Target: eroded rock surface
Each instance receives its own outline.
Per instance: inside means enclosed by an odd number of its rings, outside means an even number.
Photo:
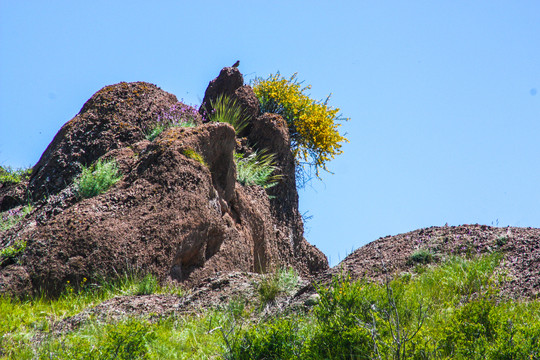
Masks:
[[[32,290],[56,294],[63,290],[68,281],[75,286],[85,279],[96,282],[128,271],[152,272],[163,281],[178,281],[189,287],[218,272],[244,271],[261,273],[283,266],[293,266],[301,275],[309,276],[328,268],[327,257],[303,238],[303,225],[299,211],[294,176],[294,161],[290,152],[287,128],[282,119],[265,115],[251,119],[251,129],[239,140],[230,124],[208,123],[189,128],[177,127],[166,130],[151,142],[145,136],[159,114],[177,103],[175,96],[147,83],[121,83],[103,88],[84,105],[80,113],[62,127],[35,166],[30,182],[25,185],[36,202],[36,209],[14,227],[0,233],[0,247],[4,248],[19,242],[26,242],[26,249],[15,259],[16,268],[0,265],[0,291],[26,295]],[[259,186],[245,186],[236,181],[236,167],[233,154],[242,142],[245,151],[256,151],[258,146],[264,146],[277,153],[283,181],[270,192]],[[89,165],[99,159],[115,159],[123,175],[122,180],[103,194],[87,199],[78,198],[73,182],[83,166]],[[239,91],[246,98],[250,91],[238,79],[238,75],[214,82],[212,91]],[[18,205],[7,197],[6,209]]]

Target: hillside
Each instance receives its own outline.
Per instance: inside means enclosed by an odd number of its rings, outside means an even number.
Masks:
[[[121,83],[101,88],[83,106],[80,112],[60,129],[35,166],[29,171],[0,170],[0,340],[0,358],[56,358],[75,359],[122,358],[331,359],[412,358],[457,359],[540,359],[540,229],[473,225],[432,227],[377,239],[353,252],[332,269],[323,253],[304,239],[302,218],[299,212],[295,162],[288,125],[280,115],[260,112],[258,99],[237,68],[227,67],[209,85],[199,110],[178,101],[176,97],[147,82]],[[233,100],[224,107],[237,108],[233,121],[214,121],[223,93]]]

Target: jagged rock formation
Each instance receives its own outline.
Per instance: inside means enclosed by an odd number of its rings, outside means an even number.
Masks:
[[[290,151],[287,126],[281,118],[267,114],[259,116],[252,89],[244,86],[237,68],[225,68],[209,87],[213,93],[232,92],[250,113],[250,125],[243,138],[236,138],[233,127],[222,123],[204,123],[201,117],[196,128],[169,128],[150,143],[144,136],[158,115],[177,103],[175,96],[147,83],[121,83],[103,88],[88,100],[78,115],[63,126],[35,166],[29,183],[0,188],[0,209],[11,209],[23,200],[21,189],[27,190],[36,205],[35,211],[14,227],[0,233],[0,249],[23,240],[27,247],[17,259],[0,263],[0,291],[24,295],[38,290],[57,295],[67,283],[78,284],[84,277],[94,282],[126,271],[141,270],[154,273],[162,280],[180,281],[189,286],[217,273],[236,271],[264,272],[278,266],[291,266],[306,276],[328,269],[326,257],[303,238],[303,224],[299,213],[294,174],[294,160]],[[277,154],[283,181],[267,193],[261,186],[242,186],[237,180],[233,151],[251,151],[262,146]],[[105,193],[89,199],[78,199],[72,181],[81,171],[83,165],[91,165],[96,159],[116,159],[123,175],[123,179]],[[188,155],[186,150],[195,151],[204,157],[204,164]]]

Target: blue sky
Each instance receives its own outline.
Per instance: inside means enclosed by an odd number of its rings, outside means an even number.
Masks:
[[[312,85],[311,96],[320,100],[333,93],[330,104],[341,109],[343,115],[352,119],[341,127],[351,142],[343,147],[344,153],[328,165],[334,173],[300,192],[301,211],[313,217],[306,225],[306,238],[321,249],[334,265],[354,249],[380,237],[434,225],[475,223],[533,227],[540,226],[540,35],[540,2],[536,1],[252,1],[31,1],[0,1],[0,166],[26,167],[35,163],[61,126],[79,112],[85,101],[103,86],[124,81],[148,81],[193,105],[199,105],[209,81],[223,68],[240,59],[245,81],[279,71],[286,76],[298,71],[298,77]]]

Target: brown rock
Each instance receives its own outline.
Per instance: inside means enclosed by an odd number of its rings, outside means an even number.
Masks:
[[[247,118],[250,123],[259,115],[260,109],[260,103],[253,90],[249,85],[244,85],[235,90],[234,95],[240,105],[242,106],[244,114]],[[249,125],[247,130],[249,131]]]
[[[13,264],[3,268],[0,272],[0,294],[7,293],[13,295],[17,297],[24,297],[32,293],[32,286],[31,282],[30,277],[25,268],[18,265]]]
[[[121,83],[105,87],[92,96],[84,105],[78,115],[64,125],[47,148],[38,162],[34,167],[29,187],[34,200],[42,200],[44,196],[49,196],[57,193],[69,185],[75,176],[80,173],[82,165],[89,165],[106,153],[111,150],[128,146],[145,138],[145,131],[152,122],[156,120],[159,113],[178,103],[175,96],[164,91],[152,84],[141,82],[134,83]]]
[[[218,96],[224,94],[237,101],[237,103],[241,106],[248,121],[250,121],[259,115],[260,104],[252,88],[248,85],[243,85],[243,76],[237,68],[231,67],[224,67],[221,71],[217,78],[213,79],[209,84],[199,111],[205,118],[208,118],[207,114],[212,111],[211,103],[216,100]]]
[[[295,187],[286,188],[293,193],[271,200],[265,190],[258,186],[242,186],[237,181],[233,154],[237,141],[234,130],[230,125],[221,123],[206,124],[190,128],[172,128],[165,131],[152,142],[144,139],[143,127],[152,121],[152,114],[156,114],[175,103],[175,97],[145,83],[133,83],[104,88],[89,100],[79,115],[63,126],[36,166],[30,188],[38,194],[55,191],[17,226],[0,234],[0,248],[15,239],[27,242],[26,251],[19,257],[16,272],[8,266],[0,269],[0,292],[27,292],[40,289],[54,295],[60,293],[68,281],[75,287],[87,278],[89,282],[116,276],[122,272],[137,271],[151,272],[164,281],[175,280],[191,286],[218,272],[225,273],[236,271],[264,272],[279,266],[292,266],[303,275],[311,275],[328,267],[326,257],[302,237],[302,220],[298,213]],[[100,158],[115,158],[124,177],[105,193],[90,199],[78,200],[72,185],[63,184],[75,176],[81,164],[88,164]],[[273,149],[290,161],[292,155],[286,151],[287,133],[279,119],[264,119],[254,127],[253,137],[264,143],[264,135],[277,136]],[[284,162],[283,171],[294,180],[294,166],[286,167]],[[141,101],[131,100],[135,105],[125,107],[126,99],[135,99],[142,88]],[[288,199],[294,201],[286,206],[280,204]]]
[[[217,99],[218,96],[222,94],[232,97],[237,89],[243,86],[243,77],[238,68],[232,67],[224,67],[216,79],[211,80],[205,92],[204,98],[199,110],[200,113],[204,118],[209,119],[207,114],[212,111],[211,102]]]

